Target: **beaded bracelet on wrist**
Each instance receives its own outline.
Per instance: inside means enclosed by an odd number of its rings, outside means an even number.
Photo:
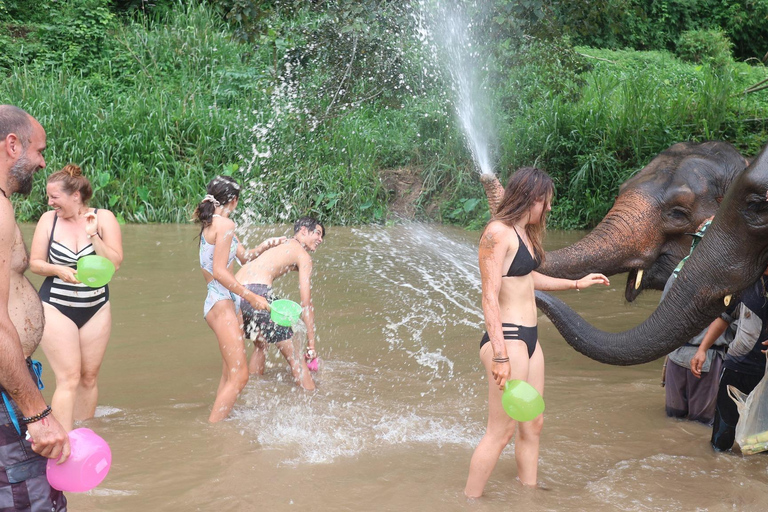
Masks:
[[[35,415],[28,417],[22,417],[21,420],[24,424],[28,424],[36,422],[41,420],[51,414],[52,411],[51,406],[47,406],[43,411]]]

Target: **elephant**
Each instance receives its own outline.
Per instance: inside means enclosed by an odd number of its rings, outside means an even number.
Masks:
[[[578,351],[595,360],[612,365],[633,365],[652,361],[667,354],[692,338],[722,313],[733,297],[756,282],[768,266],[768,145],[746,169],[735,177],[706,233],[688,259],[664,299],[646,321],[630,330],[619,333],[608,333],[594,328],[560,300],[544,293],[536,292],[537,306],[549,317],[568,343]]]
[[[625,299],[631,302],[645,289],[662,290],[673,270],[683,257],[688,254],[691,243],[691,235],[703,221],[715,214],[725,193],[735,176],[746,168],[748,162],[729,142],[709,141],[702,143],[682,142],[673,145],[655,157],[650,163],[620,186],[619,194],[613,206],[602,221],[585,237],[569,247],[549,252],[538,272],[555,277],[577,279],[585,274],[595,272],[607,275],[629,272],[625,292]],[[494,213],[504,190],[494,175],[482,175],[481,179],[491,208]]]

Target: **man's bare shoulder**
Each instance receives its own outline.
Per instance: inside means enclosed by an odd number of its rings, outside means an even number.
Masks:
[[[298,265],[305,257],[306,252],[299,242],[292,238],[277,246],[271,248],[265,251],[255,259],[248,262],[237,272],[236,279],[241,277],[249,282],[262,282],[258,279],[268,275],[273,279],[278,277],[289,271],[298,269]]]
[[[309,255],[302,245],[297,240],[290,238],[284,243],[269,250],[277,256],[284,265],[293,265],[297,264]]]
[[[10,250],[16,237],[17,225],[15,220],[13,207],[9,200],[3,197],[0,197],[0,244],[4,248]]]

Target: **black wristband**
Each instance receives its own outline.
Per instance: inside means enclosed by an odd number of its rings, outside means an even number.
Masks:
[[[52,411],[51,406],[47,406],[43,411],[33,416],[27,417],[22,417],[21,420],[24,424],[28,424],[36,422],[41,420],[51,414]]]

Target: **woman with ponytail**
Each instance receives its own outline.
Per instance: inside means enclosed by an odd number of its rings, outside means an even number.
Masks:
[[[206,321],[216,335],[223,359],[222,374],[209,421],[214,423],[226,418],[231,410],[239,394],[245,386],[249,376],[240,308],[241,299],[247,300],[254,309],[269,310],[269,305],[265,298],[253,293],[235,279],[233,271],[235,257],[242,264],[259,256],[262,252],[283,242],[285,237],[267,239],[254,249],[246,250],[235,236],[236,223],[228,217],[238,206],[240,187],[235,180],[227,176],[217,176],[207,185],[207,194],[195,210],[195,220],[201,224],[200,243],[200,264],[208,289],[203,312]]]
[[[97,378],[111,332],[111,310],[108,285],[93,290],[76,279],[77,260],[82,257],[95,254],[109,259],[118,270],[123,258],[122,239],[119,224],[110,210],[88,207],[93,191],[90,183],[77,165],[69,164],[49,176],[47,186],[48,204],[52,209],[41,216],[35,231],[30,254],[30,271],[46,277],[39,291],[45,314],[45,327],[41,345],[55,375],[56,387],[52,401],[52,409],[55,416],[68,431],[72,430],[74,422],[91,418],[95,412],[98,397]]]

